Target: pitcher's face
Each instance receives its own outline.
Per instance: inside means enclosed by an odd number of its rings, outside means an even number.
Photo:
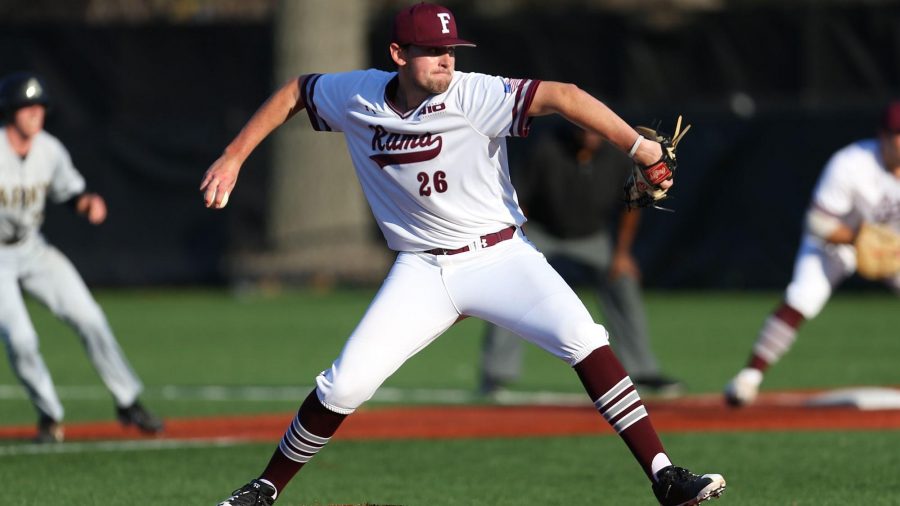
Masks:
[[[407,70],[413,82],[421,89],[431,94],[440,94],[445,92],[448,88],[452,79],[455,66],[455,47],[426,47],[411,45],[406,49],[408,66]]]

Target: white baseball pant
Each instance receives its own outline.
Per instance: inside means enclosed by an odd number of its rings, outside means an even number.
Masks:
[[[39,351],[37,333],[29,317],[22,294],[23,289],[48,307],[53,314],[74,328],[81,338],[91,361],[118,406],[123,407],[131,405],[142,390],[142,385],[125,358],[103,313],[74,267],[65,256],[38,236],[29,239],[21,245],[0,247],[0,337],[5,343],[13,370],[26,389],[35,407],[42,413],[56,420],[62,420],[64,413],[49,372]]]
[[[424,253],[406,252],[400,253],[382,286],[333,365],[316,378],[318,399],[333,412],[348,414],[372,397],[379,386],[407,360],[442,334],[463,315],[479,318],[511,330],[573,366],[594,350],[608,343],[608,335],[603,326],[596,324],[581,301],[519,229],[513,238],[490,247],[453,255],[439,256]]]
[[[808,236],[803,239],[795,261],[792,280],[786,289],[785,301],[803,315],[805,319],[810,320],[819,314],[837,286],[856,271],[856,254],[853,245],[823,244],[820,240]],[[900,296],[900,275],[884,281]]]

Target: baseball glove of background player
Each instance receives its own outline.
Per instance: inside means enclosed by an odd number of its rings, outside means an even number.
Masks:
[[[873,280],[878,280],[892,277],[900,272],[900,234],[888,227],[872,223],[864,223],[860,229],[855,241],[857,256],[857,271],[862,277]]]
[[[646,166],[635,163],[632,173],[626,182],[624,187],[626,204],[629,209],[647,207],[668,210],[656,204],[667,197],[667,189],[663,189],[661,185],[664,181],[672,179],[677,166],[676,157],[676,149],[678,144],[690,128],[689,124],[681,131],[682,117],[679,116],[672,137],[660,132],[656,129],[642,126],[634,127],[644,138],[660,143],[662,147],[662,157],[656,162]]]

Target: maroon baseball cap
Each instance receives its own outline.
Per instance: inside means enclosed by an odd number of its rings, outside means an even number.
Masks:
[[[453,46],[461,46],[476,47],[474,43],[458,38],[457,28],[455,18],[449,9],[439,5],[422,2],[402,10],[395,15],[392,37],[392,41],[400,45],[405,45],[409,44],[428,47]]]
[[[891,101],[886,107],[883,113],[880,128],[885,132],[896,134],[900,133],[900,101]]]

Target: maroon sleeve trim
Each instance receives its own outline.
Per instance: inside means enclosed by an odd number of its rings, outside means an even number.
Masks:
[[[541,83],[541,80],[531,80],[523,103],[519,120],[520,124],[518,134],[520,137],[524,137],[528,136],[533,118],[528,115],[529,110],[537,90]]]
[[[530,130],[532,119],[528,114],[528,111],[532,102],[536,91],[541,82],[540,80],[523,80],[518,83],[512,114],[512,120],[509,130],[509,135],[523,137],[527,136]]]
[[[301,87],[301,93],[311,125],[315,131],[332,131],[332,129],[322,117],[318,114],[315,102],[315,85],[322,74],[309,74]]]

